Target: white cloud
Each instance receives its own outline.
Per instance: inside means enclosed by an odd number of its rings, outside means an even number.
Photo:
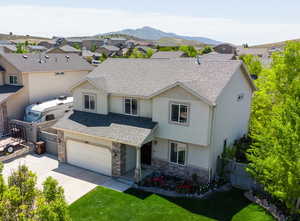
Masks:
[[[87,8],[48,7],[42,6],[20,6],[0,6],[0,33],[5,33],[12,32],[18,34],[26,34],[42,36],[51,36],[55,35],[64,36],[78,36],[91,35],[113,31],[128,28],[138,28],[144,26],[151,26],[169,32],[174,32],[178,34],[207,37],[223,41],[239,44],[246,42],[253,44],[280,41],[289,39],[300,38],[300,24],[264,24],[263,22],[258,24],[251,24],[229,19],[219,18],[192,17],[186,16],[178,16],[153,13],[135,13],[124,10],[110,10]]]

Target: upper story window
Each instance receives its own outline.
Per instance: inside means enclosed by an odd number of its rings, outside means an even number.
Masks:
[[[84,99],[84,109],[90,111],[95,111],[96,109],[96,95],[92,94],[85,94],[83,95]]]
[[[189,120],[189,106],[188,104],[174,103],[170,103],[170,122],[173,123],[185,125],[187,125]]]
[[[17,76],[13,75],[10,75],[9,78],[9,84],[15,84],[13,85],[18,84],[18,81]]]
[[[187,144],[176,142],[170,141],[170,162],[182,165],[185,165],[186,163]]]
[[[124,98],[124,113],[126,114],[133,115],[137,115],[138,113],[138,100],[134,98]]]

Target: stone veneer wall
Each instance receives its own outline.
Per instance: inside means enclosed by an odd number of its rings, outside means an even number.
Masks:
[[[197,174],[200,180],[204,182],[207,182],[209,179],[209,171],[204,169],[187,165],[186,166],[170,163],[170,162],[155,158],[153,158],[152,161],[152,166],[151,164],[152,169],[156,170],[168,175],[185,178],[191,178],[193,174]]]
[[[126,145],[121,144],[116,142],[113,142],[112,145],[112,176],[116,176],[116,177],[124,175],[125,171],[126,161]]]
[[[57,135],[58,151],[58,160],[61,162],[66,162],[66,143],[64,139],[64,132],[59,130],[57,131]]]

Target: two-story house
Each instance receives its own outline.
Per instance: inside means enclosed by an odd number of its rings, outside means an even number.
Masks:
[[[174,59],[108,59],[79,82],[71,88],[75,102],[73,111],[55,124],[54,128],[58,130],[59,143],[58,156],[60,161],[65,162],[111,176],[122,177],[131,177],[138,181],[143,177],[145,171],[151,169],[178,176],[191,176],[195,173],[207,181],[215,175],[216,169],[217,157],[222,153],[224,145],[229,145],[248,132],[248,125],[252,95],[255,87],[249,75],[242,62],[237,60],[212,60],[204,61],[187,58]]]
[[[61,95],[70,95],[68,88],[75,83],[86,76],[94,67],[92,66],[79,56],[75,54],[52,54],[46,55],[36,54],[9,54],[5,53],[0,55],[0,128],[0,134],[3,134],[7,127],[7,123],[8,119],[22,119],[24,109],[27,105],[51,99]]]

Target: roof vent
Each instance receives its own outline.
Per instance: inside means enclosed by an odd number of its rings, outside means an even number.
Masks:
[[[23,55],[23,58],[26,59],[29,57],[27,55]]]
[[[47,59],[51,58],[47,55],[44,57]]]
[[[67,96],[60,96],[59,95],[58,100],[66,100],[67,98]]]
[[[67,62],[68,62],[70,58],[71,57],[67,55],[65,56],[67,60]]]

